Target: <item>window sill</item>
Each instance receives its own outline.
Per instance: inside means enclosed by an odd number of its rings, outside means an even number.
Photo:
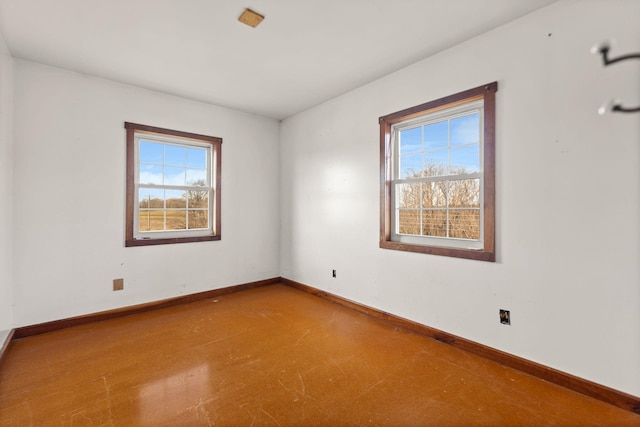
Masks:
[[[125,241],[125,247],[147,246],[156,245],[187,243],[222,240],[220,235],[212,235],[210,236],[197,236],[177,238],[165,238],[143,239],[129,239]]]
[[[493,251],[456,248],[429,246],[412,244],[390,241],[382,240],[380,243],[380,248],[420,253],[453,257],[477,260],[491,262],[495,262],[495,254]]]

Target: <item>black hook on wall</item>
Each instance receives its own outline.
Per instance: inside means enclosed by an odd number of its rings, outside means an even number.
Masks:
[[[630,59],[640,59],[640,53],[624,55],[613,59],[609,58],[609,52],[611,48],[611,44],[607,41],[595,46],[591,49],[591,53],[596,54],[601,54],[605,66]],[[599,108],[598,113],[602,115],[608,111],[629,113],[636,112],[640,112],[640,107],[630,108],[622,106],[620,99],[615,99]]]

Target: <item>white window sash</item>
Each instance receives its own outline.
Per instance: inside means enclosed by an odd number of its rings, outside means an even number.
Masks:
[[[392,178],[391,183],[391,221],[392,227],[390,235],[392,241],[411,244],[479,250],[484,248],[484,143],[484,100],[478,100],[398,123],[391,127],[391,142],[390,146],[392,151],[391,174]],[[480,179],[480,205],[479,209],[480,217],[480,236],[479,240],[457,238],[400,234],[399,229],[398,201],[396,193],[396,189],[399,184],[431,182],[448,182],[466,179]],[[400,178],[399,156],[399,133],[404,130],[427,125],[441,121],[444,119],[451,120],[473,112],[480,112],[479,146],[480,154],[480,171],[467,174],[436,176],[430,177]],[[460,209],[449,207],[447,198],[447,206],[441,209],[447,211],[447,219],[449,210]],[[418,211],[429,209],[421,208],[414,209]],[[467,208],[471,210],[478,210],[478,208]]]
[[[144,133],[136,133],[134,139],[134,160],[135,167],[134,184],[134,208],[133,235],[134,239],[182,238],[212,235],[214,226],[214,203],[215,197],[213,167],[214,157],[213,148],[211,144],[190,140],[185,140],[163,136]],[[182,147],[190,147],[203,148],[207,150],[207,186],[185,186],[150,184],[140,184],[140,157],[139,152],[141,140]],[[208,211],[208,227],[203,229],[165,230],[140,231],[139,189],[150,189],[188,191],[208,191],[208,208],[166,208],[166,200],[164,208],[149,208],[144,210],[155,211],[164,211],[171,210],[186,211],[186,224],[188,228],[188,211]],[[159,167],[165,164],[158,164]],[[166,217],[164,227],[166,227]]]

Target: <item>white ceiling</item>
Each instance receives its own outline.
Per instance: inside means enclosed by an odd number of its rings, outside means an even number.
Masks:
[[[13,56],[33,61],[205,102],[279,119],[283,119],[473,37],[555,1],[550,0],[198,0],[0,0],[0,31]],[[266,16],[261,25],[254,29],[236,21],[246,6]]]

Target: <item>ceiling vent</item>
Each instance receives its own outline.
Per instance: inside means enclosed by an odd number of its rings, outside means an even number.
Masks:
[[[264,16],[257,13],[252,10],[247,8],[240,16],[238,20],[243,23],[254,28],[258,26],[263,20]]]

